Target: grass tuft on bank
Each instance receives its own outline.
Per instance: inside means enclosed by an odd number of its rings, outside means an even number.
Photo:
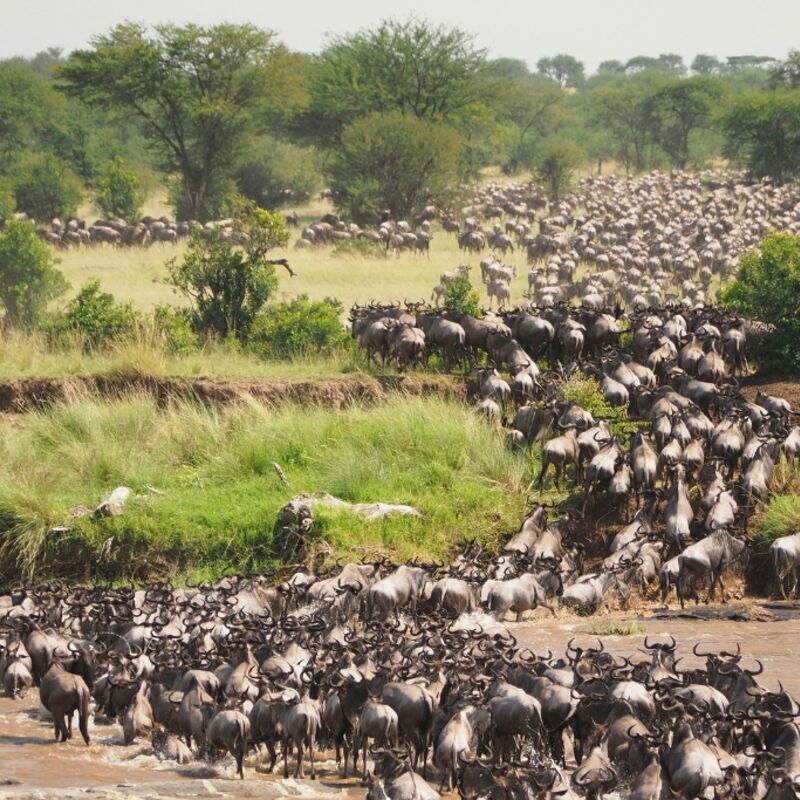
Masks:
[[[490,543],[516,528],[524,512],[526,491],[534,466],[528,457],[507,452],[501,436],[457,402],[433,398],[391,398],[376,407],[336,409],[287,407],[276,409],[246,401],[226,408],[174,401],[160,407],[151,397],[134,394],[113,400],[84,396],[0,422],[0,585],[21,577],[64,577],[74,580],[141,580],[164,577],[195,582],[233,571],[269,570],[278,566],[273,532],[280,507],[300,492],[328,492],[349,502],[384,501],[414,505],[424,514],[421,518],[398,517],[370,523],[345,512],[319,509],[313,535],[320,550],[346,559],[387,553],[397,559],[445,557],[464,536]],[[92,508],[117,485],[127,485],[136,493],[123,516],[103,519],[70,515],[82,503]],[[288,489],[279,479],[272,464],[278,463],[288,478]]]

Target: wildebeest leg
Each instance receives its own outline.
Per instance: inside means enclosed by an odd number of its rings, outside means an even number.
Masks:
[[[56,742],[60,740],[60,734],[61,732],[59,723],[59,719],[54,712],[52,716],[53,718],[54,730]]]
[[[366,780],[367,776],[367,770],[366,765],[367,757],[368,741],[368,737],[363,736],[360,743],[362,752],[362,763],[363,767],[362,772],[363,779]]]
[[[67,733],[67,738],[70,739],[72,738],[72,728],[74,713],[76,712],[72,711],[72,712],[67,713],[66,717]]]
[[[288,764],[288,740],[284,739],[282,744],[283,746],[284,773],[284,777],[285,779],[289,777]]]
[[[275,766],[277,759],[277,754],[274,741],[268,741],[265,743],[267,749],[269,753],[270,759],[269,772],[272,772]]]
[[[297,742],[297,756],[296,769],[295,778],[302,778],[303,748],[303,744],[302,739]]]
[[[313,739],[309,738],[308,745],[309,755],[311,766],[311,779],[314,780],[316,779],[315,763],[315,754],[314,752],[315,748]]]

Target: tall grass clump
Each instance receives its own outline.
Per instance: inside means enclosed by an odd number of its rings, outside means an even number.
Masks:
[[[772,496],[765,508],[759,515],[755,528],[756,539],[764,548],[777,538],[795,533],[800,531],[800,494],[780,494]]]
[[[327,492],[347,501],[405,503],[420,509],[421,517],[396,517],[370,523],[343,511],[319,508],[314,534],[344,559],[385,552],[396,558],[445,557],[464,536],[491,543],[514,528],[524,510],[531,465],[527,458],[507,452],[500,437],[455,400],[395,397],[373,408],[269,408],[252,401],[221,407],[175,401],[161,407],[149,397],[137,394],[106,401],[79,394],[67,401],[5,423],[0,448],[0,581],[19,575],[60,575],[72,578],[135,578],[218,575],[231,570],[264,570],[279,566],[272,538],[279,509],[298,492]],[[121,517],[95,519],[91,514],[77,515],[81,505],[91,509],[117,485],[129,485],[135,496]],[[284,486],[273,465],[279,464],[289,484]]]

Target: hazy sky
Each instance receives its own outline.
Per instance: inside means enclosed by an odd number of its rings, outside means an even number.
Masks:
[[[150,0],[0,0],[0,56],[29,55],[54,44],[68,51],[83,46],[93,36],[126,19],[151,23],[167,21],[207,24],[221,21],[248,22],[277,31],[290,48],[305,51],[318,51],[329,33],[343,33],[370,25],[386,16],[406,17],[410,12],[437,22],[457,25],[476,34],[478,43],[489,50],[490,56],[506,56],[524,59],[533,67],[539,57],[560,52],[575,54],[592,71],[600,61],[615,58],[623,61],[633,56],[677,52],[689,63],[699,51],[719,55],[755,54],[782,57],[792,48],[800,48],[800,0],[514,0],[429,0],[425,3],[401,0],[390,3],[358,0]]]

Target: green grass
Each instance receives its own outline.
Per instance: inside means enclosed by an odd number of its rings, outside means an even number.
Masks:
[[[757,541],[764,545],[771,543],[774,539],[800,531],[800,494],[779,494],[772,496],[764,510],[759,514],[755,528],[755,537]]]
[[[422,511],[422,518],[390,518],[383,522],[365,522],[346,512],[319,510],[314,534],[342,558],[355,558],[385,552],[397,559],[445,557],[464,536],[490,543],[516,528],[525,508],[525,491],[535,466],[527,456],[513,455],[504,448],[502,437],[458,403],[435,399],[393,398],[372,409],[268,408],[251,401],[223,408],[176,402],[160,407],[149,397],[134,395],[107,402],[86,396],[0,422],[0,584],[22,577],[58,575],[72,579],[143,579],[168,576],[178,580],[204,579],[230,571],[267,570],[277,565],[273,531],[278,510],[296,493],[325,491],[350,502],[384,501],[411,504]],[[128,485],[137,496],[122,517],[95,521],[90,517],[73,518],[68,532],[50,533],[50,529],[69,520],[69,510],[82,502],[91,507],[117,485]],[[289,489],[279,481],[272,464],[277,462],[287,474]]]
[[[600,619],[591,622],[586,628],[582,629],[582,633],[595,636],[623,636],[644,635],[647,631],[645,625],[639,621],[633,620],[624,621],[620,620],[607,620]]]

